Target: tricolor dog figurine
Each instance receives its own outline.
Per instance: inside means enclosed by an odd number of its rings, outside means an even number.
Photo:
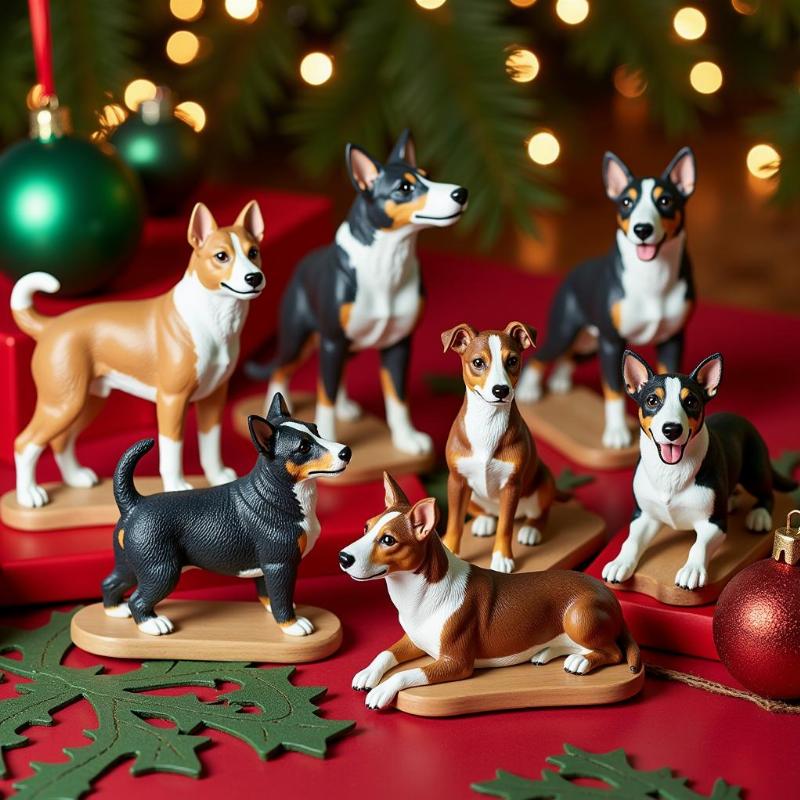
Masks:
[[[460,356],[466,392],[461,409],[451,428],[446,447],[448,469],[448,524],[444,541],[453,553],[459,553],[466,512],[474,516],[472,531],[475,536],[496,536],[490,568],[503,572],[513,572],[512,538],[515,518],[525,521],[518,533],[518,541],[527,547],[538,544],[557,493],[552,473],[539,458],[530,432],[515,403],[515,387],[520,374],[523,351],[534,346],[537,332],[521,322],[511,322],[502,330],[477,331],[468,324],[462,323],[440,334],[444,351],[452,350]]]
[[[684,342],[684,329],[691,312],[695,295],[690,262],[686,248],[685,207],[696,186],[695,158],[690,148],[683,147],[660,176],[637,178],[615,154],[606,153],[603,162],[603,179],[607,195],[617,206],[616,241],[607,255],[581,263],[563,280],[550,311],[546,338],[524,370],[517,392],[519,402],[536,402],[542,397],[544,372],[549,365],[553,366],[547,385],[551,392],[562,394],[571,391],[574,362],[598,353],[605,397],[605,421],[601,444],[606,448],[618,449],[630,446],[632,439],[625,417],[625,402],[619,367],[626,344],[656,346],[661,372],[679,370]]]
[[[191,488],[184,478],[182,459],[185,416],[191,401],[197,405],[200,459],[206,477],[213,486],[233,480],[237,475],[221,461],[220,426],[230,376],[238,360],[240,335],[252,299],[261,295],[265,283],[259,247],[265,228],[258,204],[253,200],[244,207],[233,225],[219,228],[207,207],[198,203],[192,212],[187,235],[193,251],[186,272],[178,283],[166,293],[153,298],[91,304],[48,318],[33,307],[33,295],[38,291],[53,293],[60,289],[56,278],[37,271],[18,280],[11,294],[11,307],[16,324],[37,342],[32,361],[32,371],[37,390],[37,403],[32,419],[15,441],[16,495],[19,505],[28,508],[44,506],[49,499],[45,489],[36,482],[36,466],[43,449],[51,445],[65,485],[86,488],[99,482],[95,472],[76,461],[75,438],[96,416],[111,391],[115,389],[155,402],[157,410],[160,471],[165,492]]]
[[[752,424],[740,416],[721,412],[706,417],[706,405],[717,393],[722,377],[722,357],[718,352],[703,360],[690,375],[674,373],[656,374],[644,360],[632,351],[625,351],[622,371],[627,393],[639,406],[641,457],[634,475],[633,487],[635,506],[628,536],[616,558],[604,566],[602,577],[612,583],[622,583],[634,574],[641,557],[663,525],[679,530],[694,530],[697,536],[685,563],[675,575],[675,584],[682,589],[697,590],[707,585],[709,561],[725,539],[735,488],[739,485],[756,499],[745,520],[746,528],[757,533],[771,530],[775,490],[789,492],[797,488],[797,483],[777,473],[771,464],[766,444]]]
[[[320,437],[315,426],[292,418],[280,393],[274,399],[266,419],[251,415],[249,425],[258,460],[249,474],[225,485],[188,491],[141,496],[134,487],[133,473],[138,460],[153,447],[153,440],[143,440],[130,447],[121,458],[114,475],[114,492],[121,516],[113,532],[114,570],[103,582],[103,603],[107,616],[132,618],[142,632],[156,636],[173,632],[171,620],[156,613],[155,606],[175,588],[183,568],[198,567],[226,575],[255,579],[258,596],[287,636],[305,636],[315,631],[311,621],[294,613],[293,600],[296,576],[301,559],[311,551],[321,531],[316,514],[316,478],[342,473],[352,457],[348,447]],[[129,601],[123,601],[124,594],[135,586]]]
[[[436,531],[438,512],[434,498],[426,498],[412,505],[388,473],[384,477],[386,510],[367,521],[364,535],[339,553],[341,569],[357,581],[385,579],[391,600],[397,609],[404,636],[353,677],[353,689],[368,690],[366,706],[380,709],[390,704],[402,689],[469,678],[476,668],[508,666],[530,662],[538,666],[565,655],[564,670],[581,677],[602,666],[626,663],[632,672],[640,671],[640,650],[629,633],[616,597],[601,581],[576,571],[558,570],[507,575],[466,563],[443,545]],[[397,665],[427,655],[435,660],[424,667],[399,671],[381,683],[384,674]]]
[[[298,265],[281,302],[278,350],[275,360],[266,366],[247,364],[247,374],[254,379],[271,379],[267,398],[278,392],[287,394],[290,377],[318,339],[320,360],[316,422],[323,437],[336,438],[336,419],[356,420],[361,410],[345,393],[343,373],[348,354],[369,348],[379,349],[386,416],[394,447],[408,454],[424,454],[432,452],[431,438],[414,427],[408,410],[406,382],[412,335],[422,312],[424,299],[416,246],[417,235],[423,228],[450,226],[460,218],[467,206],[468,190],[458,185],[431,181],[416,164],[415,147],[408,131],[403,132],[384,165],[352,143],[345,150],[347,168],[357,196],[333,243],[310,253]]]

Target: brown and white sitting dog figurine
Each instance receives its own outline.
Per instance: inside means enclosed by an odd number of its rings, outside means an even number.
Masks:
[[[538,544],[557,493],[552,473],[539,458],[529,430],[515,403],[515,387],[520,374],[522,351],[535,345],[536,331],[521,322],[510,322],[503,331],[489,330],[478,333],[468,324],[460,324],[440,334],[445,351],[451,349],[460,355],[466,392],[462,407],[452,426],[446,446],[446,457],[449,470],[448,489],[449,516],[444,543],[458,555],[466,511],[474,516],[472,531],[475,536],[497,535],[490,568],[505,573],[513,572],[512,538],[515,518],[525,520],[516,537],[521,544],[530,546]]]
[[[476,668],[509,666],[529,662],[540,665],[565,655],[564,670],[582,676],[599,667],[626,662],[633,673],[640,670],[640,651],[629,632],[616,596],[596,578],[575,571],[557,570],[506,575],[467,563],[444,547],[435,529],[439,513],[434,498],[422,499],[412,506],[396,482],[384,472],[385,511],[367,521],[364,535],[339,553],[340,568],[357,581],[386,578],[389,595],[397,609],[404,636],[353,677],[353,689],[369,691],[365,704],[372,709],[388,706],[402,689],[468,678]],[[384,674],[397,665],[427,655],[435,660],[423,667],[399,671],[381,683]]]
[[[33,295],[38,291],[52,293],[60,289],[56,277],[37,271],[18,280],[11,294],[11,310],[18,327],[37,341],[32,361],[32,371],[37,390],[37,403],[32,419],[15,441],[16,495],[20,505],[31,508],[46,505],[48,494],[36,481],[36,464],[43,450],[50,444],[66,485],[85,488],[98,483],[96,473],[78,463],[75,453],[75,438],[97,414],[113,388],[157,403],[160,469],[165,491],[188,489],[182,466],[184,424],[189,402],[197,403],[200,460],[206,477],[214,486],[235,479],[235,472],[222,464],[220,444],[220,422],[226,398],[228,381],[238,359],[240,333],[245,321],[250,300],[260,295],[264,285],[259,246],[265,228],[258,204],[253,200],[245,206],[232,226],[220,228],[204,204],[196,204],[189,223],[188,239],[193,251],[185,276],[171,290],[154,298],[90,304],[54,317],[47,317],[33,308]]]

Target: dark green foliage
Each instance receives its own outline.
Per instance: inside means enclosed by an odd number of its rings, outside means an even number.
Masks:
[[[773,144],[781,155],[779,181],[775,197],[776,202],[784,204],[800,196],[800,90],[796,87],[790,87],[778,95],[775,109],[770,113],[758,117],[751,121],[750,130],[754,135],[765,138]],[[773,180],[779,180],[777,175]]]

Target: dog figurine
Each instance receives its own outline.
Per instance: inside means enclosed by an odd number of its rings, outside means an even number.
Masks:
[[[535,344],[536,332],[524,323],[510,322],[503,331],[488,330],[479,333],[467,324],[460,324],[440,334],[444,351],[453,350],[461,356],[463,377],[466,388],[464,403],[451,428],[446,447],[448,469],[448,522],[444,543],[458,555],[466,511],[474,516],[472,531],[477,536],[497,535],[490,568],[505,573],[513,572],[512,537],[515,518],[525,519],[517,538],[521,544],[531,546],[539,543],[552,505],[557,496],[554,480],[549,468],[538,458],[535,443],[515,403],[515,386],[520,375],[522,352]]]
[[[771,465],[766,444],[752,424],[738,415],[720,412],[706,417],[706,405],[717,393],[722,376],[722,355],[716,353],[703,360],[690,375],[671,373],[657,375],[643,359],[632,351],[625,351],[622,370],[627,393],[639,406],[641,456],[634,475],[633,487],[635,503],[629,534],[616,558],[603,567],[602,578],[612,583],[621,583],[632,576],[641,557],[663,525],[679,530],[695,530],[696,538],[685,564],[675,575],[676,585],[689,591],[706,586],[708,562],[725,538],[728,514],[734,504],[734,491],[739,484],[756,499],[744,522],[749,530],[759,532],[772,530],[773,490],[794,491],[797,483],[777,473]]]
[[[349,144],[346,149],[346,165],[357,195],[346,220],[340,225],[333,243],[310,253],[298,265],[281,302],[277,356],[273,362],[265,366],[249,363],[245,372],[255,380],[271,379],[267,400],[277,392],[288,394],[289,379],[318,339],[320,360],[316,423],[323,437],[335,438],[335,418],[353,420],[360,416],[360,407],[347,397],[342,373],[350,353],[373,347],[380,351],[382,384],[386,413],[394,447],[406,453],[423,454],[433,451],[430,437],[414,428],[409,414],[406,384],[412,334],[422,313],[424,299],[416,246],[417,235],[422,228],[450,226],[459,219],[467,206],[468,190],[458,185],[431,181],[416,165],[415,148],[409,131],[403,132],[383,165],[358,146]]]
[[[686,250],[685,207],[694,190],[696,178],[695,158],[690,148],[683,147],[659,177],[636,178],[618,156],[606,152],[603,163],[603,178],[607,196],[617,205],[617,240],[608,255],[584,262],[574,269],[563,281],[551,306],[547,339],[524,370],[517,392],[519,402],[535,402],[542,397],[542,378],[547,365],[554,364],[547,386],[552,393],[570,392],[575,362],[598,352],[605,399],[605,423],[602,441],[604,447],[618,449],[630,446],[632,439],[625,417],[625,403],[619,367],[626,344],[656,346],[661,372],[680,370],[685,326],[692,310],[695,294],[690,261]]]
[[[630,635],[615,595],[598,580],[577,571],[556,570],[508,575],[467,563],[445,548],[435,530],[438,516],[435,499],[429,497],[412,505],[390,475],[384,473],[385,511],[367,521],[364,535],[339,553],[340,568],[357,581],[385,578],[391,600],[397,608],[404,636],[353,677],[353,689],[369,691],[365,704],[372,709],[385,707],[405,688],[469,678],[475,668],[507,666],[529,662],[540,665],[565,655],[564,670],[581,676],[601,666],[621,663],[624,659],[634,673],[640,669],[640,650]],[[421,668],[399,671],[381,683],[382,676],[394,666],[427,655],[435,660]]]
[[[282,395],[276,395],[266,419],[251,415],[248,420],[252,441],[259,457],[248,475],[220,486],[189,491],[141,496],[134,487],[133,473],[138,460],[153,447],[153,439],[137,442],[122,455],[113,477],[114,494],[121,515],[113,533],[114,570],[102,583],[103,602],[107,616],[132,618],[142,632],[154,635],[168,634],[174,629],[170,620],[155,613],[155,606],[175,588],[183,568],[198,567],[222,574],[254,579],[259,599],[287,635],[306,636],[315,630],[310,620],[294,615],[293,597],[298,567],[302,558],[311,551],[321,531],[316,514],[316,477],[341,474],[351,459],[350,447],[320,438],[314,425],[291,418]],[[127,603],[122,601],[125,591],[137,586]]]
[[[156,402],[161,474],[165,491],[189,489],[182,468],[184,425],[189,402],[197,402],[200,460],[206,477],[213,486],[233,480],[237,475],[221,461],[220,426],[230,376],[238,360],[240,335],[251,300],[262,294],[264,283],[259,245],[265,229],[259,206],[254,200],[245,206],[232,226],[219,228],[209,210],[200,202],[193,208],[187,236],[193,252],[183,278],[169,292],[150,299],[98,303],[77,308],[56,317],[46,317],[32,306],[35,291],[58,292],[58,279],[38,271],[25,276],[16,283],[11,294],[11,309],[18,327],[37,341],[32,361],[32,371],[37,390],[37,403],[32,419],[15,441],[16,494],[19,505],[30,508],[46,505],[48,494],[36,481],[36,463],[47,445],[51,445],[65,485],[86,488],[99,482],[95,472],[79,463],[75,453],[75,439],[97,414],[113,388]]]

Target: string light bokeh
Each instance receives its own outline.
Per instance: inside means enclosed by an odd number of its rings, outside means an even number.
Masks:
[[[707,28],[707,23],[705,15],[699,9],[692,7],[683,7],[676,12],[673,19],[673,26],[676,33],[682,38],[686,40],[696,40],[702,37]]]
[[[200,49],[200,39],[193,33],[186,30],[179,30],[171,34],[168,39],[165,47],[168,58],[175,63],[179,65],[183,65],[188,64],[196,58]]]
[[[537,56],[530,50],[523,48],[517,48],[510,52],[505,62],[506,70],[512,80],[516,82],[525,83],[529,82],[535,79],[539,72],[540,66]]]
[[[554,134],[548,130],[543,130],[534,134],[529,140],[527,149],[530,159],[541,166],[548,166],[554,163],[558,158],[560,154],[560,143]]]
[[[147,79],[140,78],[132,81],[127,85],[124,91],[124,104],[132,111],[136,111],[141,103],[147,100],[152,99],[156,96],[157,88],[153,82]]]
[[[771,178],[777,174],[780,168],[781,158],[777,150],[771,145],[767,143],[760,143],[751,147],[746,156],[746,165],[748,170],[754,177],[762,179],[767,179]]]
[[[318,51],[305,55],[301,61],[299,69],[302,80],[310,85],[317,86],[325,83],[333,76],[333,62],[330,56]]]
[[[712,94],[717,92],[721,87],[723,83],[723,74],[721,68],[715,63],[711,61],[701,61],[694,65],[690,72],[689,78],[692,88],[700,94]]]
[[[576,25],[581,23],[588,17],[590,10],[588,0],[557,0],[555,10],[558,17],[565,23],[569,25]]]
[[[170,0],[170,11],[176,18],[186,22],[190,22],[196,20],[201,16],[204,9],[204,5],[203,0]]]

